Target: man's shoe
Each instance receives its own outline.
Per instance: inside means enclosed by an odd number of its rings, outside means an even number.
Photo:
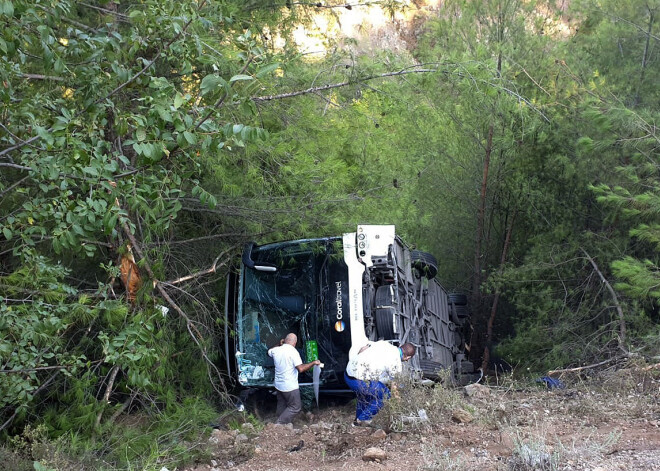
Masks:
[[[372,421],[373,420],[365,420],[355,419],[355,420],[353,423],[354,426],[359,426],[368,427],[371,425]]]

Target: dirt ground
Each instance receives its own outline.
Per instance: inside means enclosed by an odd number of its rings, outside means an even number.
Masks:
[[[657,376],[621,371],[588,383],[577,381],[563,389],[547,390],[541,385],[522,388],[477,386],[469,390],[448,391],[440,386],[413,392],[407,407],[389,406],[379,413],[372,427],[353,427],[354,403],[347,400],[324,404],[320,409],[300,415],[292,426],[275,426],[272,412],[263,414],[260,421],[248,421],[238,426],[221,426],[208,438],[213,451],[208,463],[201,463],[186,471],[206,471],[226,469],[263,471],[270,470],[373,470],[384,469],[435,470],[570,470],[610,471],[619,470],[643,471],[660,470],[660,381]],[[372,447],[380,449],[380,459],[368,461],[365,452]],[[412,409],[423,406],[428,420],[424,420]]]

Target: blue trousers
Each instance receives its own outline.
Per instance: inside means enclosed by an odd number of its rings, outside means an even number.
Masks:
[[[390,390],[386,385],[378,381],[372,381],[366,382],[349,377],[345,372],[344,377],[347,386],[356,393],[357,399],[356,418],[360,420],[370,420],[373,416],[377,414],[384,405],[384,400],[390,398]]]

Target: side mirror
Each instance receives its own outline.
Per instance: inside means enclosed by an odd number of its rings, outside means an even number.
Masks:
[[[276,272],[277,268],[273,265],[268,263],[261,263],[258,265],[252,260],[251,255],[252,251],[257,244],[254,242],[248,242],[245,247],[242,256],[242,263],[248,268],[254,269],[258,271],[269,272]]]

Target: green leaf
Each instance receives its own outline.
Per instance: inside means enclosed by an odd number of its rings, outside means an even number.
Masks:
[[[43,127],[39,126],[35,126],[38,135],[49,145],[53,145],[54,141],[53,135],[49,132]]]
[[[6,0],[4,0],[0,2],[0,14],[1,14],[5,16],[12,17],[14,13],[14,7],[12,1]]]
[[[98,177],[99,175],[99,173],[97,169],[93,167],[89,166],[84,168],[83,167],[83,172],[88,174],[92,176]]]
[[[143,128],[138,128],[136,131],[136,139],[139,141],[144,141],[146,138],[146,130]]]
[[[219,76],[214,74],[205,76],[200,85],[200,88],[202,95],[213,93],[226,85],[226,81]]]
[[[187,100],[181,93],[177,93],[174,100],[174,108],[177,109],[181,107]]]
[[[192,133],[188,131],[184,131],[183,135],[186,140],[189,144],[194,145],[197,141],[196,136]]]
[[[257,78],[261,78],[266,75],[267,75],[276,70],[280,67],[281,64],[276,62],[277,63],[272,63],[264,66],[258,70],[255,74]]]
[[[232,77],[231,76],[230,83],[232,83],[238,81],[252,80],[254,79],[252,76],[244,74],[238,74]]]
[[[7,227],[5,225],[2,230],[3,234],[7,240],[11,240],[13,235],[11,230]]]

